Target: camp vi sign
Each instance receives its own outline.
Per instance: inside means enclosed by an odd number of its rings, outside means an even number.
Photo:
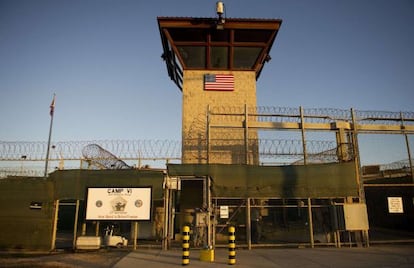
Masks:
[[[151,187],[145,188],[131,188],[109,187],[107,188],[88,188],[87,195],[86,220],[151,220],[151,205],[152,189]]]

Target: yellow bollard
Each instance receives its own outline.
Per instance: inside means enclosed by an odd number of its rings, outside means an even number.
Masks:
[[[188,226],[183,226],[182,235],[182,265],[188,265],[189,263],[189,256],[190,254],[189,249],[190,231],[190,227]]]
[[[235,227],[233,226],[229,226],[228,231],[228,253],[229,251],[228,260],[228,264],[230,265],[234,265],[236,262],[236,255],[235,246],[236,248],[235,239]]]

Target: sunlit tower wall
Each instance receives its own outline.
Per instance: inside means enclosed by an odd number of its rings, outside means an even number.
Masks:
[[[247,108],[250,114],[257,105],[256,98],[256,82],[260,75],[265,63],[271,59],[269,54],[279,29],[282,21],[278,19],[255,19],[225,18],[220,13],[218,18],[158,17],[158,21],[163,49],[162,57],[166,63],[169,76],[182,92],[182,163],[259,164],[257,141],[258,137],[257,130],[249,129],[247,134],[243,128],[234,129],[216,127],[220,125],[225,126],[226,120],[236,120],[243,122]],[[231,116],[219,116],[223,113],[235,115]]]

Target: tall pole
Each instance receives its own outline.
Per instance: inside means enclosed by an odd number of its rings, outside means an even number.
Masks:
[[[405,138],[406,146],[408,155],[409,165],[412,181],[414,184],[414,174],[412,162],[411,152],[409,140],[408,135],[405,130],[405,128],[403,114],[404,113],[400,112],[401,122],[402,133],[404,134]]]
[[[352,129],[353,129],[352,136],[353,150],[355,166],[355,174],[358,187],[359,202],[361,203],[365,203],[365,196],[364,191],[363,182],[361,182],[360,158],[359,152],[358,135],[358,129],[357,120],[354,109],[352,108],[351,107]]]
[[[51,139],[53,122],[54,113],[55,103],[55,99],[56,95],[54,93],[53,98],[50,107],[50,117],[51,117],[50,121],[49,134],[47,146],[47,151],[46,155],[45,168],[44,175],[45,179],[47,177],[48,167],[49,158],[50,150]]]
[[[60,202],[59,199],[55,201],[55,205],[53,221],[52,233],[51,244],[51,250],[55,250],[56,246],[56,240],[57,226],[59,211],[59,206]]]
[[[209,249],[212,249],[212,234],[211,217],[211,213],[212,209],[211,206],[211,184],[210,177],[208,176],[206,176],[207,183],[206,187],[207,187],[207,210],[207,244]]]
[[[170,179],[168,176],[165,176],[166,184],[164,191],[164,213],[162,237],[162,250],[168,250],[169,244],[169,224],[171,223],[170,218],[170,191],[168,183]]]
[[[80,202],[77,198],[76,202],[75,213],[74,227],[73,236],[73,248],[75,251],[76,247],[76,242],[78,226],[79,210]]]
[[[248,130],[249,132],[248,125],[248,110],[247,105],[246,103],[244,109],[245,114],[244,127],[244,131],[245,155],[245,164],[249,164],[249,147],[248,140],[249,142]]]
[[[248,250],[250,250],[252,249],[251,238],[251,211],[250,198],[247,198],[246,203],[246,233],[248,248]]]
[[[207,132],[206,148],[207,146],[206,150],[207,158],[206,156],[207,162],[208,165],[210,162],[210,157],[211,135],[211,131],[210,126],[211,116],[210,105],[208,105],[207,108],[207,128],[206,130]]]
[[[307,150],[306,146],[305,131],[305,124],[304,115],[304,111],[302,106],[300,106],[299,109],[300,109],[301,129],[302,139],[303,153],[303,157],[304,165],[307,165]]]
[[[312,204],[310,196],[308,199],[308,214],[309,228],[310,242],[311,248],[314,248],[314,243],[313,226],[312,209]]]

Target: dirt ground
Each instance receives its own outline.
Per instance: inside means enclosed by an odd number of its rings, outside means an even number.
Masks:
[[[0,267],[11,268],[41,268],[83,268],[99,268],[112,267],[124,256],[130,252],[126,250],[102,250],[98,251],[70,252],[36,253],[20,253],[0,252]]]

